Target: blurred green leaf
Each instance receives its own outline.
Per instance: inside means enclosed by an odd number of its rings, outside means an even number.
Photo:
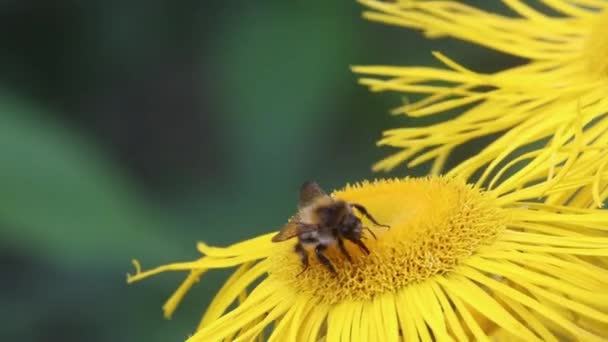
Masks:
[[[333,2],[318,1],[314,3],[282,3],[261,11],[251,7],[241,15],[230,18],[220,36],[217,51],[221,52],[217,59],[225,77],[219,84],[223,88],[229,116],[225,118],[233,139],[228,140],[231,145],[233,153],[239,157],[235,170],[240,170],[238,175],[247,175],[253,179],[242,179],[244,184],[252,184],[254,179],[262,174],[271,175],[274,181],[284,180],[288,177],[303,178],[306,174],[305,166],[315,157],[308,152],[323,147],[327,142],[335,123],[339,118],[339,100],[347,88],[355,87],[352,75],[346,62],[356,49],[357,25],[359,21],[356,5],[345,7]],[[351,16],[344,11],[352,10]]]
[[[101,151],[93,146],[72,127],[65,126],[46,117],[42,111],[25,105],[8,96],[1,96],[0,101],[0,212],[1,235],[3,239],[35,254],[67,264],[108,263],[123,263],[125,270],[129,267],[128,260],[133,257],[144,258],[148,261],[158,259],[153,256],[161,250],[164,255],[178,256],[176,240],[168,236],[162,236],[157,214],[137,194],[137,189],[106,159]]]

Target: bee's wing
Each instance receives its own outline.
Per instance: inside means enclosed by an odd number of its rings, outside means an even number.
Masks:
[[[272,239],[272,242],[278,242],[282,241],[287,240],[296,236],[299,234],[309,231],[313,231],[318,229],[318,225],[310,225],[304,224],[299,221],[297,216],[290,219]]]
[[[280,231],[272,238],[272,242],[278,242],[283,241],[289,239],[298,235],[298,226],[297,222],[290,220],[286,225],[282,227]]]
[[[316,182],[312,181],[306,181],[301,187],[298,207],[301,209],[313,203],[317,198],[321,197],[328,196],[320,187]]]

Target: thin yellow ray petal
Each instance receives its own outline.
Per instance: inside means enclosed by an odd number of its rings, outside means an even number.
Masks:
[[[322,325],[325,321],[328,315],[329,307],[325,305],[317,305],[314,309],[310,311],[301,332],[301,337],[302,341],[316,342],[320,335],[320,329]]]
[[[554,256],[513,251],[493,251],[488,253],[483,253],[483,259],[497,259],[515,262],[525,265],[538,265],[541,267],[555,266],[555,267],[578,276],[583,282],[589,285],[594,284],[606,284],[608,287],[608,272],[604,269],[592,267],[588,264],[583,263],[578,260],[568,261]]]
[[[247,331],[258,324],[259,323],[264,319],[264,315],[261,315],[256,318],[245,324],[237,331],[231,334],[225,335],[227,336],[222,339],[223,342],[231,342],[242,332]]]
[[[268,263],[265,260],[248,269],[243,267],[237,270],[225,285],[223,286],[210,304],[199,325],[199,329],[207,325],[221,316],[230,305],[237,297],[244,290],[267,271],[268,267]]]
[[[438,51],[433,51],[432,53],[435,58],[436,58],[449,68],[464,74],[467,74],[474,78],[478,78],[476,77],[483,78],[478,76],[479,74],[476,73],[471,70],[464,67],[440,52]]]
[[[582,259],[581,257],[573,255],[564,255],[560,257],[562,258],[580,265],[584,269],[588,269],[592,271],[596,275],[598,280],[602,282],[608,282],[608,269],[601,267],[601,263],[596,262],[606,260],[605,258],[597,259]]]
[[[563,13],[568,16],[575,17],[588,17],[596,14],[592,11],[586,10],[580,7],[570,5],[567,1],[559,0],[541,0],[541,1],[554,9]]]
[[[379,315],[375,320],[375,329],[376,331],[375,336],[383,341],[400,341],[399,334],[399,326],[397,314],[396,309],[394,306],[394,301],[392,302],[393,308],[392,307],[393,313],[392,321],[397,325],[391,326],[391,318],[387,317],[387,313],[383,304],[379,297],[374,299],[374,304],[375,312]],[[390,313],[391,308],[388,308]]]
[[[557,236],[572,237],[574,238],[582,236],[588,236],[580,229],[573,229],[565,227],[560,227],[555,224],[549,225],[538,223],[516,222],[510,222],[508,229],[510,230],[521,231],[520,228],[527,232],[541,233],[550,236]]]
[[[396,114],[406,114],[411,111],[415,111],[423,108],[429,105],[443,101],[457,94],[466,94],[471,92],[471,89],[475,87],[475,85],[465,84],[461,84],[453,86],[453,91],[448,91],[434,94],[430,94],[423,98],[412,103],[409,103],[401,107],[398,107],[395,111]],[[417,82],[427,81],[425,80],[419,80]]]
[[[570,128],[573,130],[574,137],[573,150],[568,152],[568,156],[564,165],[560,168],[560,172],[556,176],[555,178],[546,181],[545,188],[546,186],[545,192],[550,189],[557,184],[568,175],[568,171],[573,167],[574,163],[577,159],[583,147],[582,138],[583,134],[582,121],[580,115],[577,115],[573,121],[573,127]]]
[[[364,17],[368,19],[416,29],[423,29],[429,35],[434,36],[447,35],[516,55],[532,59],[549,59],[556,58],[560,55],[568,55],[567,50],[559,50],[559,45],[540,40],[531,39],[522,34],[522,30],[515,30],[515,28],[533,25],[534,22],[523,22],[520,26],[511,25],[509,31],[497,29],[487,24],[489,14],[479,11],[474,11],[469,5],[457,6],[457,2],[444,2],[450,5],[449,9],[443,7],[441,2],[426,2],[420,5],[420,11],[415,7],[410,7],[402,10],[393,4],[387,4],[376,1],[359,0],[364,5],[385,13],[365,12]],[[494,23],[501,23],[497,27],[501,28],[510,24],[515,24],[513,19],[502,17],[494,14],[490,17]],[[553,25],[546,25],[548,20],[543,23],[543,28],[553,28]],[[516,49],[520,46],[527,46],[528,49]],[[550,49],[558,51],[551,54]],[[458,6],[458,10],[453,9]]]
[[[473,336],[475,341],[481,341],[490,342],[489,338],[484,332],[473,316],[469,310],[465,305],[459,298],[454,296],[450,296],[451,300],[454,305],[456,310],[460,315],[466,325]],[[451,293],[450,289],[446,289],[446,292]]]
[[[259,336],[259,335],[263,333],[264,328],[284,314],[290,309],[291,303],[288,301],[283,300],[276,305],[266,316],[263,320],[245,332],[241,332],[234,342],[248,341]]]
[[[358,301],[352,303],[351,313],[352,317],[351,336],[353,340],[358,342],[360,341],[364,342],[367,338],[367,330],[362,329],[362,316],[363,304]]]
[[[368,315],[366,315],[366,311],[367,303],[365,302],[361,302],[360,319],[359,323],[360,335],[362,341],[369,341],[369,340],[374,338],[374,336],[372,336],[373,331],[371,327],[369,326],[372,324],[368,318]]]
[[[149,277],[155,275],[165,272],[170,271],[185,271],[206,270],[207,266],[204,266],[203,258],[192,262],[188,262],[176,263],[159,266],[155,268],[145,271],[141,271],[141,266],[137,260],[131,260],[136,269],[136,273],[132,275],[127,273],[127,283],[132,283]]]
[[[573,207],[575,207],[567,200],[572,194],[569,190],[577,191],[581,188],[594,182],[594,178],[591,176],[581,178],[577,179],[570,179],[561,181],[560,183],[545,191],[544,194],[547,195],[553,195],[545,201],[548,204],[561,203],[565,203]],[[606,176],[606,173],[599,176],[603,177],[602,178]]]
[[[516,151],[520,146],[524,146],[532,142],[536,141],[536,136],[544,136],[544,132],[552,128],[546,124],[542,124],[546,119],[542,116],[536,116],[531,118],[526,122],[504,134],[500,139],[509,141],[508,145],[491,161],[487,169],[483,173],[481,177],[484,182],[500,163],[504,161],[510,155]],[[500,192],[505,192],[502,189],[506,187],[509,182],[514,182],[525,175],[525,171],[514,174],[506,181],[495,188],[495,191]],[[555,120],[554,125],[560,122]]]
[[[510,204],[519,202],[524,200],[528,200],[541,197],[541,194],[546,190],[542,183],[528,186],[524,187],[524,184],[520,183],[518,184],[510,184],[512,192],[509,193],[501,192],[506,194],[500,196],[497,200],[497,203],[502,206],[507,206]],[[493,188],[493,192],[497,193],[497,190]]]
[[[468,338],[461,324],[461,322],[456,315],[451,304],[447,298],[443,291],[440,287],[436,282],[429,282],[429,284],[436,296],[443,310],[449,331],[453,334],[457,341],[468,341]]]
[[[556,212],[572,213],[589,214],[593,214],[599,212],[594,209],[573,207],[569,206],[543,203],[539,202],[532,202],[520,201],[515,204],[519,207],[526,207],[534,209],[542,209],[543,211]]]
[[[546,276],[537,272],[531,271],[512,263],[506,261],[500,262],[477,258],[469,261],[469,265],[478,269],[483,270],[504,276],[517,282],[524,281],[544,286],[548,288],[580,298],[596,297],[597,303],[608,305],[608,296],[584,290],[555,278]]]
[[[447,144],[442,147],[430,150],[419,155],[411,160],[407,165],[411,168],[426,162],[434,159],[434,164],[439,164],[440,167],[446,160],[447,156],[445,151],[451,149],[451,144]],[[444,156],[442,160],[441,158],[442,154]]]
[[[593,198],[596,203],[597,207],[599,208],[603,207],[603,200],[604,200],[601,196],[601,192],[600,190],[601,184],[603,177],[603,172],[606,167],[608,163],[608,159],[602,162],[598,167],[597,173],[596,174],[594,178],[592,189],[593,189]]]
[[[544,341],[551,342],[558,342],[558,339],[549,330],[543,322],[539,321],[538,318],[525,307],[519,303],[515,301],[509,299],[503,295],[499,294],[493,294],[496,296],[515,313],[520,317],[522,321],[526,323],[531,329],[535,331],[540,338]]]
[[[341,329],[340,340],[338,341],[345,342],[349,342],[354,339],[351,335],[351,332],[353,328],[353,321],[355,318],[353,311],[354,306],[353,303],[347,302],[349,303],[344,303],[343,310],[341,313],[344,317],[344,321]],[[328,340],[333,341],[337,341],[339,340],[334,340],[330,338],[328,332]],[[331,324],[328,324],[328,330],[331,328]],[[359,320],[360,316],[356,318],[358,318]]]
[[[197,248],[203,255],[218,257],[232,257],[245,255],[252,251],[256,251],[266,247],[272,246],[271,241],[272,236],[277,232],[273,232],[234,244],[227,247],[216,247],[210,246],[202,242],[197,242]]]
[[[492,189],[496,187],[496,185],[503,175],[509,170],[517,164],[525,160],[531,159],[538,156],[543,151],[531,151],[520,156],[510,161],[497,172],[496,173],[489,182],[488,189]],[[525,171],[521,170],[522,176],[524,176]]]
[[[608,315],[600,311],[583,304],[577,302],[543,289],[540,287],[518,278],[515,282],[525,288],[529,291],[548,300],[557,305],[593,319],[599,322],[608,323]],[[600,304],[606,305],[604,298],[604,303]]]
[[[432,342],[433,340],[430,334],[428,326],[425,323],[421,313],[417,310],[421,309],[417,307],[414,298],[417,294],[411,286],[403,291],[404,297],[410,312],[416,328],[420,341],[425,342]]]
[[[572,195],[573,192],[576,191],[575,195],[569,198],[566,202],[566,204],[577,207],[590,207],[593,202],[593,197],[592,190],[591,186],[585,186],[579,189],[569,192],[564,190],[563,196],[568,195]],[[601,225],[600,229],[605,230],[605,225]]]
[[[383,171],[381,170],[389,171],[393,169],[400,164],[405,160],[411,155],[416,153],[416,151],[410,150],[405,150],[394,154],[376,163],[372,167],[372,171]]]
[[[503,0],[504,3],[516,12],[522,16],[528,18],[532,20],[541,21],[548,21],[547,16],[540,12],[525,4],[518,0]]]
[[[383,331],[384,335],[384,341],[390,342],[399,340],[399,327],[397,317],[397,312],[395,306],[395,295],[392,293],[387,293],[382,295],[381,295],[374,299],[378,303],[383,323],[380,327]]]
[[[373,300],[364,302],[362,314],[362,321],[367,322],[369,330],[368,335],[368,340],[373,341],[382,341],[385,339],[382,327],[383,328],[381,312],[379,309],[379,305]]]
[[[295,305],[288,309],[284,316],[280,320],[280,321],[275,327],[268,338],[267,342],[275,342],[285,341],[289,335],[291,326],[298,326],[301,322],[292,320],[296,311]],[[264,336],[261,333],[260,336]]]
[[[240,331],[246,331],[247,330],[254,326],[261,321],[261,317],[250,322],[239,330],[239,331],[235,331],[234,333],[226,335],[221,341],[233,341],[238,335]],[[247,291],[245,290],[238,296],[239,305],[243,303],[246,300],[247,296]],[[197,327],[197,331],[201,329],[200,324],[198,329]]]
[[[442,284],[446,289],[456,295],[465,303],[489,319],[493,321],[499,326],[507,330],[514,335],[528,341],[538,340],[538,338],[528,329],[518,321],[491,297],[487,292],[483,291],[480,287],[463,277],[453,274],[450,279]]]
[[[575,230],[582,232],[588,236],[599,236],[603,238],[608,237],[608,230],[606,230],[604,224],[600,223],[571,223],[566,221],[562,223],[552,223],[552,224],[566,229]],[[591,202],[589,202],[587,207],[593,207],[592,199]],[[597,209],[599,210],[606,211],[601,209]]]
[[[468,95],[461,98],[441,101],[442,102],[426,106],[424,108],[408,111],[408,116],[415,117],[419,117],[426,116],[446,111],[457,108],[483,100],[487,96],[484,94],[478,94],[476,95]]]
[[[592,277],[588,277],[578,268],[565,269],[552,265],[545,264],[539,265],[528,265],[524,263],[520,263],[517,265],[524,267],[528,267],[535,270],[540,273],[545,273],[570,284],[575,286],[588,293],[596,293],[601,290],[606,288],[608,284],[605,282],[598,281]],[[593,300],[594,304],[598,304],[598,301],[594,300],[595,295],[587,296],[577,298],[582,301]],[[604,301],[605,302],[608,297],[607,295],[600,294]]]
[[[439,175],[442,171],[452,150],[451,148],[443,148],[445,149],[441,149],[440,148],[441,152],[438,157],[434,160],[430,172],[431,175]]]
[[[211,320],[220,317],[230,303],[222,304],[221,301],[228,302],[231,297],[234,302],[234,295],[229,292],[231,288],[235,287],[235,285],[241,284],[241,290],[238,295],[239,300],[241,303],[245,301],[247,296],[246,293],[247,280],[240,282],[242,276],[250,270],[254,264],[252,263],[247,263],[240,266],[227,280],[209,305],[198,326],[197,330],[199,330],[207,323]]]
[[[252,320],[240,328],[239,331],[235,331],[234,333],[226,335],[226,337],[220,340],[223,342],[233,342],[234,339],[242,332],[248,331],[250,329],[258,324],[264,319],[264,315],[260,315],[260,316]],[[255,338],[251,340],[259,342],[260,337],[258,335],[258,338]]]
[[[305,322],[305,319],[307,319],[309,314],[314,308],[313,303],[310,303],[308,298],[304,296],[298,296],[294,305],[294,311],[293,322]],[[303,337],[304,332],[302,329],[303,323],[298,324],[290,325],[290,330],[289,334],[288,341],[295,341]]]
[[[445,319],[441,307],[435,294],[431,286],[426,282],[422,282],[412,286],[410,290],[413,294],[412,299],[417,308],[417,312],[421,314],[425,322],[430,328],[436,340],[441,341],[447,341],[451,339],[448,334],[444,319]]]
[[[168,298],[162,308],[164,317],[169,320],[181,301],[185,295],[190,289],[200,278],[204,274],[206,270],[192,270],[187,277],[174,293]]]
[[[578,237],[564,237],[550,236],[542,234],[538,234],[526,232],[507,231],[502,232],[500,239],[503,241],[508,241],[534,244],[541,245],[543,244],[548,245],[570,247],[604,248],[608,247],[608,237],[586,237],[582,236]]]
[[[422,78],[432,80],[443,81],[453,83],[477,83],[478,77],[474,78],[470,75],[450,70],[428,67],[400,67],[377,65],[372,66],[355,66],[351,68],[354,72],[362,74],[373,75],[396,77],[409,77]]]
[[[412,310],[408,306],[408,301],[404,293],[405,289],[398,292],[397,297],[396,305],[400,327],[405,341],[412,342],[420,341],[419,337],[413,315],[415,315],[409,310]]]
[[[493,245],[497,248],[506,250],[511,249],[515,250],[530,251],[543,252],[561,254],[585,255],[596,256],[608,256],[608,248],[570,248],[564,247],[544,246],[528,245],[517,243],[513,243],[498,241]]]
[[[564,143],[570,137],[565,133],[571,124],[565,123],[558,127],[548,147],[541,151],[537,157],[533,159],[525,166],[508,179],[511,182],[518,182],[523,183],[533,177],[532,171],[538,172],[543,166],[549,163],[547,179],[545,183],[545,192],[551,189],[552,186],[558,183],[563,177],[555,177],[556,164],[561,164],[565,159],[565,165],[559,169],[562,175],[571,166],[579,151],[579,149],[569,151],[565,154],[557,152],[565,152],[561,148]],[[503,185],[497,187],[496,191],[500,191]]]
[[[580,6],[585,6],[593,8],[599,10],[605,7],[606,5],[605,0],[570,0],[571,3],[576,4]]]
[[[479,96],[484,97],[485,94],[478,94],[474,92],[461,91],[461,93],[457,94],[454,88],[429,85],[407,84],[403,84],[375,79],[369,78],[359,78],[359,84],[370,87],[370,90],[375,91],[397,91],[413,93],[428,94],[442,93],[447,92],[462,96],[463,98],[470,97],[477,97]],[[414,112],[408,112],[408,115],[412,116]]]
[[[195,268],[227,268],[231,267],[238,266],[245,263],[258,260],[268,256],[268,251],[257,251],[249,254],[236,257],[225,258],[223,257],[219,258],[215,257],[204,257],[195,262],[199,264]]]
[[[577,326],[572,322],[553,310],[552,308],[539,302],[535,299],[518,291],[511,287],[483,274],[476,270],[470,267],[462,267],[459,272],[471,279],[503,295],[507,298],[515,301],[523,305],[532,309],[543,316],[559,325],[572,334],[582,340],[589,341],[603,341],[603,339]]]
[[[340,303],[330,308],[327,320],[327,339],[330,341],[339,341],[343,338],[341,336],[345,328],[345,322],[348,316],[349,316],[349,312],[345,310],[349,303]],[[350,332],[350,325],[348,329]]]
[[[255,297],[252,295],[242,304],[227,314],[212,322],[207,326],[202,329],[197,331],[194,335],[189,338],[187,342],[191,342],[215,340],[219,340],[234,333],[245,326],[252,321],[263,315],[274,308],[282,300],[281,296],[274,295],[273,287],[269,286],[260,286],[256,288],[257,294]]]
[[[608,212],[596,210],[591,214],[577,214],[555,213],[526,210],[512,210],[511,212],[516,220],[535,222],[567,222],[573,224],[600,223],[608,222]]]

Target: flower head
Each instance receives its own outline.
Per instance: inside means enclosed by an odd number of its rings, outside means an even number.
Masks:
[[[364,182],[332,193],[335,198],[363,204],[378,220],[391,226],[389,230],[376,228],[362,217],[363,222],[373,230],[378,239],[368,238],[365,242],[372,253],[366,255],[350,244],[346,246],[353,258],[351,263],[334,247],[328,249],[328,255],[337,270],[336,276],[313,257],[308,269],[300,275],[302,263],[294,251],[295,240],[272,244],[271,233],[224,248],[214,248],[199,242],[198,249],[205,256],[193,262],[171,264],[143,272],[136,261],[136,273],[127,279],[132,282],[166,271],[190,271],[189,275],[163,308],[169,317],[184,295],[203,273],[211,269],[238,267],[215,297],[190,341],[243,341],[257,338],[275,341],[359,340],[364,341],[429,340],[486,340],[497,333],[529,341],[555,341],[565,337],[589,341],[602,341],[608,324],[608,296],[603,293],[608,283],[607,263],[595,263],[608,257],[608,213],[599,209],[580,209],[530,200],[541,196],[549,180],[537,177],[533,185],[511,181],[503,182],[505,194],[483,190],[456,177],[427,177]],[[547,162],[539,164],[536,174],[544,174],[552,165]],[[555,185],[564,192],[572,189],[565,180]],[[573,169],[560,169],[555,178],[567,179],[560,173],[565,172],[572,176]],[[530,180],[517,171],[512,178]],[[594,182],[594,177],[587,177],[587,182],[578,189]]]
[[[500,163],[526,151],[530,156],[540,152],[545,142],[555,134],[562,140],[572,139],[575,132],[564,129],[577,115],[584,130],[580,142],[589,147],[605,146],[608,140],[608,96],[608,2],[603,0],[579,1],[550,0],[541,2],[560,15],[549,16],[517,0],[503,2],[516,13],[518,17],[509,17],[491,13],[454,1],[428,1],[400,0],[393,2],[359,0],[371,9],[364,16],[371,20],[421,30],[429,37],[453,37],[528,60],[524,65],[492,73],[478,73],[461,65],[438,52],[433,53],[446,68],[370,66],[354,67],[355,72],[368,75],[359,81],[374,91],[393,91],[423,94],[423,99],[394,109],[394,113],[417,117],[434,115],[450,110],[459,111],[460,115],[454,119],[425,127],[395,129],[386,131],[379,144],[396,147],[399,151],[373,166],[377,170],[389,170],[404,162],[411,167],[434,160],[432,172],[436,174],[441,171],[448,156],[454,148],[474,139],[494,134],[502,134],[477,155],[452,171],[469,177],[482,165],[488,166],[481,176],[488,177]],[[549,155],[558,164],[565,161],[566,156]],[[608,160],[608,155],[597,153],[594,158]]]

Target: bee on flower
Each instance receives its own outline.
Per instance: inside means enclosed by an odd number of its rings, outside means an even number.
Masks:
[[[312,184],[303,188],[299,213],[282,230],[269,228],[270,233],[222,248],[197,244],[202,256],[197,260],[166,265],[144,271],[135,260],[136,273],[127,277],[130,283],[167,271],[188,271],[186,279],[162,307],[169,318],[188,291],[208,270],[234,268],[234,272],[215,296],[188,342],[269,340],[274,341],[606,341],[608,335],[608,212],[600,209],[608,193],[608,133],[608,30],[608,2],[600,0],[547,0],[542,2],[563,15],[550,17],[518,0],[505,1],[520,17],[499,16],[453,1],[360,1],[372,10],[364,15],[371,20],[422,30],[430,37],[452,36],[529,59],[529,64],[492,74],[478,74],[437,53],[448,69],[412,67],[356,67],[354,71],[368,75],[360,82],[377,91],[419,92],[429,96],[394,111],[413,116],[432,115],[474,104],[454,119],[426,127],[404,128],[388,131],[380,143],[401,149],[394,155],[375,165],[378,170],[433,161],[432,173],[427,177],[363,181],[326,194]],[[476,137],[505,132],[481,152],[439,176],[452,149]],[[314,239],[315,252],[320,243],[325,247],[312,258],[301,242]],[[310,214],[318,208],[333,208],[324,218]],[[436,81],[453,84],[437,86]]]

